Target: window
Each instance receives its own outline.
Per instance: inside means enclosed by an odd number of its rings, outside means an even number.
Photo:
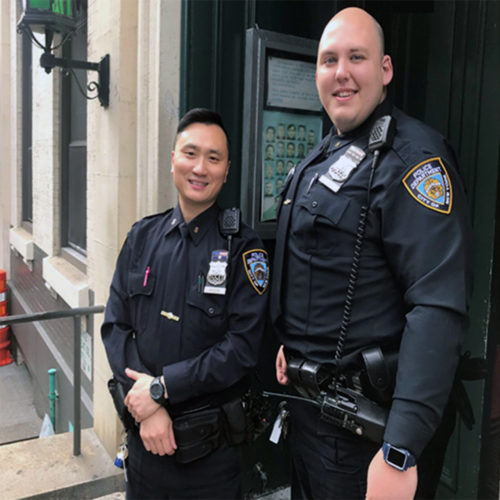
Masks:
[[[61,242],[63,247],[69,247],[83,256],[86,252],[86,184],[87,171],[86,158],[86,133],[87,101],[80,91],[78,81],[82,88],[86,90],[87,73],[82,70],[74,70],[74,75],[68,73],[63,77],[62,92],[62,115],[61,128],[62,134],[61,183],[62,193]],[[70,41],[65,44],[63,50],[63,56],[76,60],[87,60],[87,37],[86,14],[85,10],[80,27]]]

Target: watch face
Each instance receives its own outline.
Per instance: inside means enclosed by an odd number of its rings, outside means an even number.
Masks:
[[[387,461],[395,465],[400,468],[403,468],[405,464],[406,459],[406,455],[400,451],[396,449],[391,447],[388,451],[387,457]]]
[[[162,382],[156,381],[151,385],[150,390],[151,396],[155,399],[160,399],[163,394],[163,387],[161,383]]]

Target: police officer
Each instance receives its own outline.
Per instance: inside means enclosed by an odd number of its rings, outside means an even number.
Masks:
[[[449,397],[468,320],[467,312],[471,286],[471,232],[467,205],[454,154],[445,140],[436,132],[392,106],[386,98],[386,88],[394,76],[391,58],[384,54],[383,33],[379,24],[361,8],[347,8],[335,15],[327,25],[320,40],[317,59],[316,82],[320,100],[333,124],[331,131],[288,177],[280,198],[271,307],[272,320],[282,342],[276,361],[277,380],[282,384],[292,383],[286,364],[297,357],[323,365],[340,379],[344,374],[361,372],[366,349],[380,347],[383,354],[399,353],[397,375],[382,446],[320,419],[320,412],[314,405],[290,401],[290,443],[293,461],[292,498],[365,498],[413,498],[417,486],[419,457],[436,430]],[[370,131],[378,118],[389,114],[395,126],[395,138],[383,142],[376,154],[369,146]],[[362,206],[369,207],[361,250],[355,250]],[[342,323],[348,332],[338,343]],[[352,265],[355,254],[359,256],[359,267]]]
[[[238,398],[246,389],[246,377],[255,365],[264,326],[269,271],[266,251],[252,229],[245,225],[235,235],[234,212],[223,213],[229,217],[223,221],[216,199],[228,175],[229,157],[228,137],[219,115],[209,110],[193,109],[180,120],[171,159],[173,180],[178,192],[178,206],[160,214],[146,217],[133,225],[121,250],[112,282],[102,330],[102,337],[114,376],[126,389],[125,404],[138,425],[128,431],[127,498],[237,498],[240,493],[239,461],[234,447],[230,446],[234,425],[241,434],[242,408]],[[229,434],[224,434],[223,422],[228,422]],[[236,413],[228,414],[228,408],[236,408]]]

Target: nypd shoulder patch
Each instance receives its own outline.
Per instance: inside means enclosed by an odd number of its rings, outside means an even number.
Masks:
[[[402,180],[403,184],[412,197],[418,202],[427,208],[445,214],[450,214],[452,207],[453,196],[451,182],[448,174],[440,157],[434,157],[420,163],[411,169]]]
[[[253,287],[259,295],[263,294],[267,289],[269,282],[269,272],[268,255],[266,251],[262,249],[254,249],[244,252],[242,256],[244,267],[248,278]]]

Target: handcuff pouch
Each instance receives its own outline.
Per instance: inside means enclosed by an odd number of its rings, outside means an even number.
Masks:
[[[224,421],[225,435],[229,445],[234,446],[244,443],[247,437],[247,419],[245,411],[242,404],[242,399],[238,397],[221,405]]]
[[[360,374],[360,378],[363,394],[373,401],[380,403],[391,403],[392,397],[394,391],[397,368],[398,357],[399,351],[384,353],[380,347],[372,347],[361,352],[364,368]]]

